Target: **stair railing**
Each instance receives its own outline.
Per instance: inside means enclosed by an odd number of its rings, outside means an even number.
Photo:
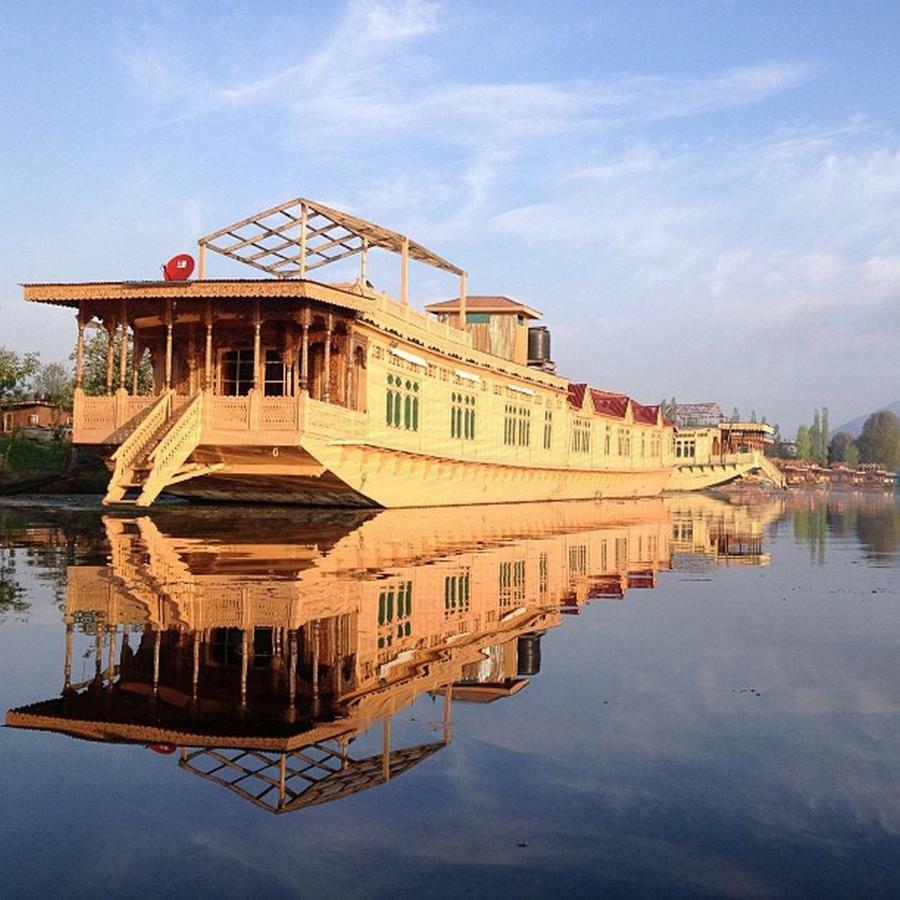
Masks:
[[[148,460],[153,464],[140,495],[136,501],[138,506],[149,506],[169,482],[200,442],[202,422],[202,410],[203,392],[194,396],[180,412],[173,423],[150,454]]]
[[[114,468],[104,502],[114,502],[122,497],[113,497],[113,493],[123,493],[120,487],[125,477],[134,464],[146,450],[146,446],[153,436],[169,417],[174,389],[163,392],[155,403],[149,408],[140,422],[110,457],[114,462]]]

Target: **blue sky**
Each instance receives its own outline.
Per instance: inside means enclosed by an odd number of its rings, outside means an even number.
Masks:
[[[900,3],[744,3],[725,0],[571,3],[362,2],[338,3],[14,3],[5,4],[0,41],[0,207],[5,212],[0,254],[0,345],[40,350],[45,360],[66,358],[75,332],[69,312],[23,305],[18,282],[155,277],[166,257],[194,247],[197,236],[294,196],[313,197],[404,232],[469,270],[470,293],[506,293],[544,311],[562,373],[653,402],[665,395],[757,410],[790,432],[819,405],[828,404],[832,425],[900,397],[900,148],[897,89],[900,79]],[[415,267],[410,290],[416,303],[451,296],[456,284],[444,274]],[[377,287],[398,291],[396,266],[386,257],[372,267]],[[209,275],[245,275],[239,263],[215,259]]]

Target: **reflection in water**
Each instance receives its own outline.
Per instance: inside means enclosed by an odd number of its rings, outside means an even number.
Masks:
[[[453,703],[487,703],[519,693],[540,670],[540,636],[591,601],[623,598],[629,589],[654,588],[659,570],[739,564],[764,565],[763,529],[781,513],[781,500],[747,508],[693,494],[666,500],[567,504],[470,509],[412,510],[294,516],[261,513],[243,517],[189,509],[131,518],[104,516],[107,563],[66,566],[65,643],[61,696],[9,711],[7,725],[61,732],[88,740],[146,745],[159,752],[177,752],[181,769],[219,784],[266,810],[281,813],[343,797],[396,778],[450,742]],[[436,740],[400,747],[392,734],[392,717],[424,693],[442,700]],[[381,727],[381,752],[357,754],[351,744],[374,727]],[[70,535],[47,531],[43,552],[60,544],[71,559]],[[93,671],[75,673],[78,660],[93,659]]]
[[[891,493],[857,493],[835,492],[830,494],[798,493],[788,495],[785,508],[791,514],[795,539],[808,545],[811,560],[819,565],[825,565],[827,539],[829,535],[844,536],[856,535],[869,559],[887,561],[896,556],[900,545],[900,509]]]

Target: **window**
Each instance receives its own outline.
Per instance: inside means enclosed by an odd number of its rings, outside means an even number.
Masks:
[[[490,320],[490,316],[488,313],[468,312],[466,314],[466,324],[487,324]]]
[[[609,457],[611,450],[612,426],[605,426],[604,447],[604,454]]]
[[[254,383],[254,355],[252,349],[238,349],[226,351],[222,354],[222,395],[243,396],[248,394]]]
[[[530,426],[531,412],[529,408],[507,403],[505,407],[504,440],[504,444],[508,446],[530,446]]]
[[[499,569],[499,604],[501,608],[523,604],[525,600],[525,560],[501,563]]]
[[[39,424],[39,418],[38,414],[33,413],[29,415],[28,419],[29,425],[35,426]]]
[[[631,437],[630,430],[626,428],[617,428],[618,456],[631,456]]]
[[[414,431],[418,431],[419,413],[419,399],[420,383],[416,380],[404,377],[398,374],[388,374],[385,411],[386,415],[386,424],[391,427]]]
[[[457,614],[468,612],[470,605],[470,571],[466,569],[459,573],[445,577],[444,617],[447,618]]]
[[[278,351],[270,349],[265,351],[264,374],[264,396],[285,396],[288,392],[286,388],[286,367]]]
[[[475,436],[475,410],[476,396],[455,391],[451,395],[450,424],[451,437],[472,440]]]
[[[378,649],[383,649],[391,646],[395,638],[398,640],[404,637],[409,637],[411,633],[412,595],[412,581],[406,581],[384,589],[379,593],[378,616]]]
[[[573,423],[572,430],[572,448],[575,453],[590,453],[590,442],[591,424],[589,420],[576,418]]]
[[[550,451],[552,443],[552,412],[546,409],[544,416],[543,448]]]

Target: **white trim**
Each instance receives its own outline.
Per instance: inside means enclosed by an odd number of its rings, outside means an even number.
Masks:
[[[454,375],[462,379],[473,382],[480,383],[483,379],[479,375],[461,370],[454,370]]]
[[[428,363],[426,359],[422,357],[400,348],[390,347],[390,353],[394,356],[418,366],[427,367]]]
[[[515,385],[507,385],[509,389],[518,393],[524,394],[530,396],[535,396],[535,391],[532,389]]]

